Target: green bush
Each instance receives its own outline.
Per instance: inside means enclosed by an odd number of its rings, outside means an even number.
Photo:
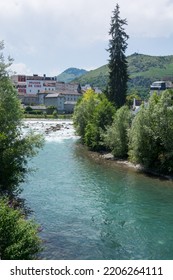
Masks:
[[[108,127],[106,131],[103,135],[103,141],[106,147],[112,152],[115,157],[122,158],[127,158],[128,156],[128,140],[129,142],[128,136],[129,130],[131,126],[132,118],[132,114],[128,107],[124,106],[117,110],[115,114],[114,119],[112,125]]]
[[[30,260],[38,258],[38,254],[41,250],[41,241],[38,235],[38,227],[33,221],[29,220],[25,220],[23,216],[19,210],[15,210],[11,207],[9,201],[0,199],[0,260]]]
[[[41,110],[33,110],[28,113],[31,115],[43,115],[45,113]]]
[[[54,110],[52,114],[54,118],[57,118],[58,116],[57,110]]]
[[[97,103],[98,103],[97,99],[97,95],[95,94],[93,90],[88,90],[84,95],[82,99],[80,99],[75,107],[73,117],[74,125],[76,129],[77,134],[81,136],[82,141],[84,141],[85,135],[85,130],[88,123],[92,117]]]
[[[48,115],[52,115],[53,113],[56,109],[56,107],[52,105],[53,106],[49,106],[46,108],[46,112]]]
[[[29,106],[28,105],[25,109],[25,112],[28,113],[32,112],[34,110]]]
[[[109,102],[105,95],[101,94],[103,95],[98,95],[98,102],[96,106],[95,107],[93,114],[92,119],[89,120],[87,125],[85,129],[85,133],[84,142],[87,146],[93,150],[104,150],[105,148],[104,142],[102,140],[102,135],[108,125],[112,124],[113,118],[114,112],[115,114],[115,109],[112,104],[113,103]]]
[[[80,101],[75,107],[74,116],[73,118],[77,133],[81,136],[83,143],[87,145],[90,149],[95,150],[99,150],[104,149],[103,143],[101,140],[101,135],[103,131],[105,131],[107,125],[109,125],[112,123],[113,117],[115,110],[112,104],[108,100],[104,94],[97,94],[92,90],[88,90]]]
[[[24,181],[25,177],[29,170],[27,165],[28,159],[33,157],[43,145],[43,140],[42,136],[29,133],[24,136],[22,132],[22,127],[23,111],[21,107],[21,104],[17,96],[17,93],[8,76],[4,76],[4,77],[0,75],[0,195],[7,195],[11,196],[16,195],[20,192],[21,188],[21,183]],[[2,66],[1,57],[0,55],[0,71]]]
[[[132,124],[132,127],[130,131],[129,156],[130,160],[136,163],[139,163],[146,168],[152,170],[163,173],[173,173],[173,147],[172,143],[173,139],[173,117],[172,94],[170,91],[164,91],[159,98],[156,94],[150,97],[148,105],[145,107],[143,106],[136,116]]]

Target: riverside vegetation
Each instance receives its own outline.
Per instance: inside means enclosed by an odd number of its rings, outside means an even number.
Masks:
[[[132,94],[135,90],[143,101],[148,98],[148,90],[151,84],[155,81],[160,80],[158,79],[165,80],[172,80],[173,66],[173,55],[163,56],[155,56],[147,55],[136,53],[127,56],[128,71],[130,78],[128,81],[128,94]],[[102,90],[104,90],[108,82],[109,78],[109,70],[108,65],[104,65],[94,70],[91,70],[85,74],[78,78],[77,78],[71,82],[81,83],[81,85],[90,84],[98,87]]]
[[[126,99],[128,78],[127,67],[127,61],[124,53],[127,46],[126,40],[129,39],[124,30],[123,25],[126,24],[126,20],[121,20],[119,16],[119,6],[117,5],[112,17],[110,33],[112,37],[109,43],[110,59],[109,64],[110,70],[110,74],[108,86],[104,94],[97,94],[91,90],[87,91],[75,107],[74,116],[74,125],[77,132],[81,137],[82,142],[94,151],[111,151],[115,157],[125,159],[129,158],[130,161],[141,164],[144,168],[167,174],[173,174],[173,148],[172,144],[173,136],[173,106],[172,101],[173,91],[164,91],[161,96],[153,95],[149,100],[147,106],[142,105],[141,109],[135,117],[125,102],[130,103],[130,99]],[[10,81],[7,69],[12,63],[11,58],[6,64],[3,55],[3,43],[0,41],[0,155],[0,259],[35,259],[41,248],[41,241],[38,235],[38,226],[32,221],[26,219],[26,213],[22,205],[18,195],[22,192],[21,185],[29,171],[27,166],[28,160],[34,156],[43,145],[43,140],[41,136],[28,133],[25,137],[22,133],[22,124],[23,114],[20,103],[17,97],[17,93]]]
[[[32,221],[26,219],[26,209],[24,209],[22,201],[19,196],[22,190],[21,185],[29,171],[27,166],[28,160],[34,156],[43,145],[43,137],[29,133],[25,137],[22,133],[22,125],[23,113],[20,102],[17,97],[17,93],[10,80],[7,69],[11,65],[12,61],[10,58],[6,64],[2,51],[3,51],[3,42],[0,42],[0,124],[0,259],[20,259],[35,259],[38,253],[41,249],[41,241],[37,234],[38,234],[38,226]]]
[[[131,99],[127,96],[128,72],[127,62],[125,54],[128,36],[125,32],[124,27],[128,22],[120,18],[119,4],[117,4],[112,16],[111,21],[109,47],[109,80],[105,94],[101,96],[91,91],[86,92],[75,108],[74,117],[74,123],[77,132],[81,137],[82,141],[93,151],[101,151],[106,150],[112,152],[115,158],[127,159],[136,164],[140,164],[143,168],[155,172],[169,174],[173,174],[173,148],[172,144],[173,138],[173,105],[172,103],[173,91],[167,90],[160,95],[154,94],[150,97],[146,106],[143,104],[140,110],[135,116],[126,104],[130,105]]]
[[[115,158],[122,159],[127,159],[135,164],[139,164],[146,170],[159,173],[160,174],[173,174],[173,148],[172,144],[173,138],[173,104],[172,100],[173,94],[173,90],[165,90],[159,97],[155,94],[150,97],[147,105],[141,105],[141,108],[135,116],[126,104],[117,110],[105,96],[101,96],[90,89],[83,97],[77,105],[75,109],[73,120],[77,132],[81,137],[82,142],[89,147],[90,150],[97,151],[104,151],[111,152]]]

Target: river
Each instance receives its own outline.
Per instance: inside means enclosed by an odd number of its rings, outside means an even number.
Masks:
[[[46,142],[44,147],[35,158],[30,161],[29,166],[36,168],[36,172],[28,176],[28,180],[23,186],[24,190],[22,196],[26,198],[27,204],[33,211],[33,216],[37,223],[41,224],[42,230],[40,234],[44,242],[44,249],[39,258],[60,260],[67,259],[99,260],[104,259],[117,259],[121,260],[126,259],[146,259],[150,260],[155,259],[173,259],[173,182],[150,177],[123,166],[110,163],[110,161],[104,160],[95,160],[79,143],[79,139],[75,136],[73,127],[71,121],[61,122],[60,123],[63,127],[58,131],[50,133],[46,135]],[[26,127],[32,126],[38,131],[42,131],[45,127],[46,123],[28,121]]]

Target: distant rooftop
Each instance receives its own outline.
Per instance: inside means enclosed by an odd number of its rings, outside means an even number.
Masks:
[[[46,94],[48,95],[44,98],[56,98],[61,94],[57,93],[50,93],[52,94]]]

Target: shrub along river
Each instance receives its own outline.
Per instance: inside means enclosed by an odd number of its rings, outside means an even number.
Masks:
[[[33,215],[35,219],[42,227],[41,236],[44,241],[45,248],[40,257],[43,259],[99,259],[173,259],[173,182],[149,177],[145,175],[107,160],[95,160],[79,143],[78,137],[75,136],[73,127],[70,121],[63,122],[58,122],[62,129],[55,131],[46,131],[46,142],[44,148],[39,153],[30,163],[31,167],[36,168],[36,172],[28,176],[28,180],[23,186],[24,190],[22,195],[27,201],[27,205],[34,211]],[[26,124],[26,130],[31,125],[35,130],[43,132],[47,126],[56,126],[53,122],[43,122],[29,121],[24,123]]]

